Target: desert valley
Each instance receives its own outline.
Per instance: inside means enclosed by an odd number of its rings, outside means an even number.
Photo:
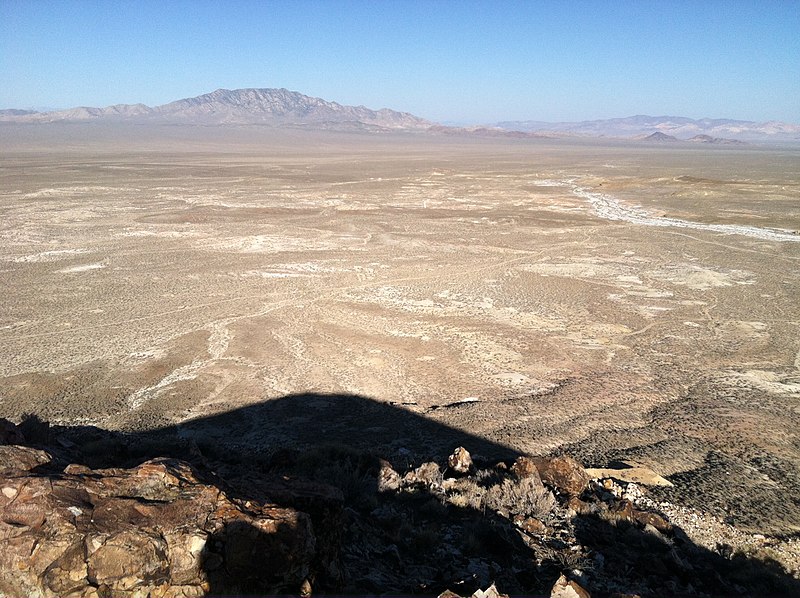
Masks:
[[[460,444],[485,460],[568,454],[597,477],[640,482],[653,506],[701,547],[765,551],[788,572],[798,573],[800,518],[800,148],[796,144],[656,144],[633,140],[429,131],[423,122],[379,129],[373,120],[358,127],[204,123],[181,124],[117,119],[0,123],[0,278],[4,292],[0,312],[0,416],[17,423],[30,414],[66,430],[102,430],[121,438],[161,432],[213,449],[263,460],[323,443],[374,452],[392,463],[444,459]],[[362,408],[347,409],[352,398],[392,410],[395,419],[368,418]]]

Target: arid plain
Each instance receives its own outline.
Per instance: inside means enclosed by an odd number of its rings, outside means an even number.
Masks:
[[[3,126],[0,130],[0,343],[0,416],[16,420],[28,412],[61,424],[89,424],[117,430],[150,429],[305,391],[356,394],[398,407],[528,454],[568,451],[588,466],[603,467],[616,460],[642,465],[668,478],[674,487],[653,490],[655,496],[721,517],[746,531],[780,535],[800,533],[800,187],[799,149],[528,139],[481,139],[425,135],[316,132],[265,128],[100,126],[91,125]],[[346,427],[332,425],[331,434],[359,436],[358,421]],[[275,426],[303,428],[303,414]]]

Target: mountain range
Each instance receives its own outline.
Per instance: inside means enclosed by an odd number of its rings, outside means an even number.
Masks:
[[[522,131],[541,135],[626,138],[639,137],[645,138],[656,133],[671,136],[678,140],[689,140],[710,143],[723,143],[730,140],[749,141],[800,141],[800,125],[774,121],[760,122],[726,119],[696,119],[674,116],[656,116],[638,115],[630,117],[576,122],[507,121],[495,124],[497,128],[510,131]],[[658,136],[651,140],[659,140]]]
[[[121,104],[102,108],[82,107],[50,112],[11,110],[0,110],[0,121],[39,123],[94,121],[210,125],[235,125],[264,124],[276,126],[300,126],[305,125],[325,128],[329,126],[386,129],[428,129],[433,123],[407,113],[385,109],[371,110],[363,106],[347,106],[283,89],[251,89],[220,90],[154,107],[141,104]]]
[[[266,89],[248,88],[235,90],[219,89],[213,92],[152,107],[141,104],[119,104],[103,108],[79,107],[63,110],[43,112],[15,109],[0,110],[0,123],[109,122],[203,125],[260,125],[322,129],[378,131],[402,130],[426,132],[430,134],[463,135],[490,137],[609,137],[651,141],[660,139],[655,132],[678,140],[708,143],[729,143],[735,141],[800,141],[800,125],[771,121],[762,123],[740,120],[637,115],[632,117],[574,122],[506,121],[487,126],[467,127],[447,127],[407,113],[386,109],[374,110],[361,106],[347,106],[283,89]]]

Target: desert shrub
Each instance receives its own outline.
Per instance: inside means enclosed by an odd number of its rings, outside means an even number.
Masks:
[[[49,422],[40,419],[39,416],[33,413],[24,413],[18,426],[18,428],[22,433],[27,443],[32,444],[45,445],[49,443],[50,439],[50,427]]]
[[[418,511],[421,516],[431,519],[440,520],[447,516],[447,508],[438,497],[433,497],[422,503],[419,508]]]
[[[471,476],[476,484],[482,488],[486,489],[496,484],[501,483],[504,478],[504,474],[494,469],[481,468],[476,470],[475,474]]]
[[[470,478],[463,478],[455,482],[448,491],[447,500],[450,504],[460,508],[469,508],[477,510],[481,510],[483,506],[483,496],[486,490]]]
[[[534,477],[528,477],[517,480],[508,479],[489,488],[483,496],[483,503],[486,508],[496,511],[509,518],[516,515],[536,517],[542,520],[550,514],[555,504],[555,500],[553,494],[543,486],[540,480]]]
[[[378,506],[377,491],[377,459],[370,455],[346,446],[331,444],[299,452],[274,469],[283,473],[287,473],[333,486],[342,490],[347,505],[367,510],[373,509]]]
[[[378,504],[376,479],[368,473],[349,463],[332,463],[325,467],[318,469],[314,479],[338,488],[342,491],[346,504],[367,510],[374,509]]]
[[[414,533],[416,528],[412,523],[409,518],[403,518],[399,524],[388,530],[387,537],[390,542],[398,546],[406,546]]]
[[[436,549],[439,545],[441,540],[439,530],[429,525],[422,527],[418,527],[413,530],[410,536],[408,544],[411,549],[417,554],[424,554],[429,553]]]
[[[483,538],[479,530],[469,529],[464,531],[461,542],[460,547],[463,553],[468,556],[483,556],[484,552],[483,546],[484,546]]]
[[[501,527],[494,522],[481,518],[465,522],[461,531],[460,549],[466,556],[486,558],[488,556],[497,556],[507,551],[509,547],[501,532]]]

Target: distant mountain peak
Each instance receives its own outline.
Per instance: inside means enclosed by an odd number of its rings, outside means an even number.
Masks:
[[[676,137],[657,131],[643,138],[644,141],[657,142],[675,142],[679,140]]]
[[[4,111],[0,113],[0,121],[32,122],[84,121],[97,120],[135,122],[201,124],[263,124],[277,126],[314,126],[322,128],[353,127],[377,130],[386,129],[428,129],[432,123],[408,113],[386,109],[372,110],[362,106],[347,106],[281,88],[247,88],[230,90],[221,88],[209,93],[194,97],[186,98],[151,108],[142,104],[127,105],[123,104],[103,108],[81,107],[52,112],[19,114],[14,111]]]

